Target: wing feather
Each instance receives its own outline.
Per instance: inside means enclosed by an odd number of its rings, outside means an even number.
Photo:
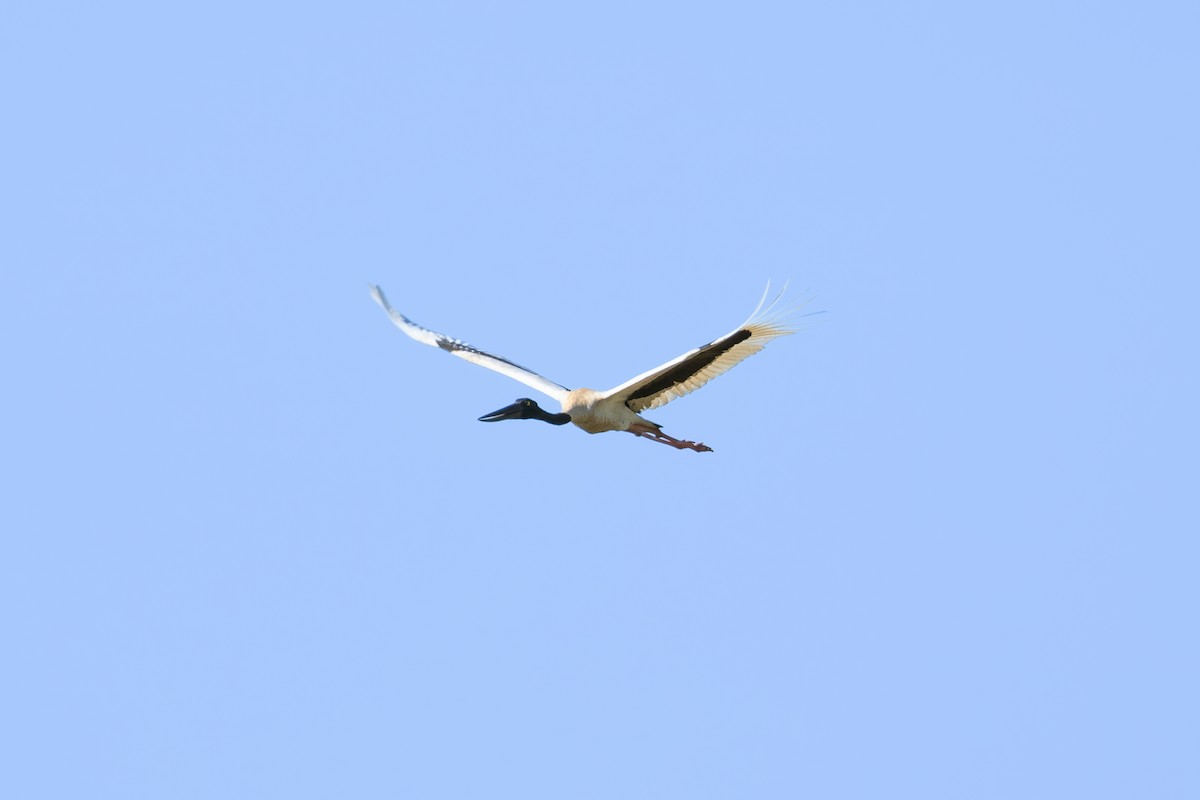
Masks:
[[[763,299],[747,321],[729,333],[709,343],[694,349],[660,366],[648,371],[605,393],[605,397],[619,397],[634,413],[656,408],[694,391],[762,349],[772,339],[795,333],[796,329],[786,324],[785,319],[798,309],[794,308],[775,310],[783,292],[764,310],[762,306],[768,293],[764,292]]]
[[[417,324],[392,307],[378,286],[370,284],[371,296],[385,311],[396,326],[411,338],[424,344],[437,347],[457,357],[507,376],[557,400],[561,403],[569,390],[520,365],[498,356],[483,351],[464,342],[427,329]]]

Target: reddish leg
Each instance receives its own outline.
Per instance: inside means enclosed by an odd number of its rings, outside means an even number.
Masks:
[[[689,449],[699,452],[712,452],[711,448],[701,443],[677,439],[664,433],[660,429],[647,425],[639,425],[630,426],[627,431],[634,435],[680,449]]]

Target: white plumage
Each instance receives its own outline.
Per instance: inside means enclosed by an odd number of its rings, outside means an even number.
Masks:
[[[558,401],[561,407],[560,414],[549,414],[528,398],[522,398],[512,405],[480,418],[482,422],[508,419],[536,419],[558,425],[570,422],[590,433],[621,430],[681,449],[711,451],[705,444],[672,438],[662,432],[660,426],[640,416],[638,412],[656,408],[694,391],[760,350],[772,339],[794,333],[783,321],[797,309],[778,307],[783,291],[764,308],[770,284],[755,310],[745,322],[727,334],[607,391],[597,391],[585,388],[570,390],[504,358],[485,352],[466,343],[421,327],[392,307],[378,286],[371,285],[371,295],[387,313],[395,325],[413,339],[510,377]]]

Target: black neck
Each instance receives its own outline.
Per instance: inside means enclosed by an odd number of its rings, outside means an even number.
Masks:
[[[569,414],[564,413],[550,414],[539,407],[536,414],[533,418],[555,425],[564,425],[571,421]]]

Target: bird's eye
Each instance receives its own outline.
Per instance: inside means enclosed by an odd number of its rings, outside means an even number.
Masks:
[[[525,400],[524,402],[524,406],[527,407],[531,407],[533,404],[531,400]]]

